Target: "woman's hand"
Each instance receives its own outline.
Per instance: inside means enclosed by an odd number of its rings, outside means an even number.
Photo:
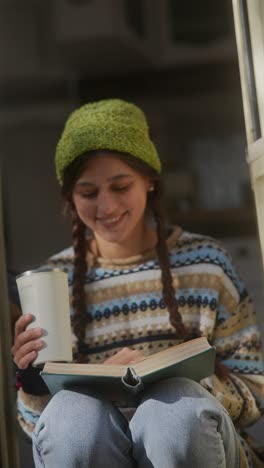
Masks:
[[[108,358],[105,362],[104,360],[104,364],[115,365],[122,364],[120,365],[132,364],[142,360],[146,357],[141,351],[137,350],[133,350],[127,347],[125,347],[110,358]]]
[[[11,350],[15,364],[21,369],[25,369],[36,359],[38,355],[38,351],[45,345],[44,341],[39,339],[43,335],[43,330],[40,328],[33,328],[26,330],[27,326],[32,322],[33,318],[31,314],[27,314],[22,316],[15,322],[15,339],[14,344]]]

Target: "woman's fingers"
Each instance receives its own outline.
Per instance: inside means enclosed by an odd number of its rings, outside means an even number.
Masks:
[[[24,314],[26,315],[21,315],[21,317],[16,321],[15,326],[15,337],[24,331],[28,325],[32,322],[33,318],[34,317],[30,314]]]
[[[45,344],[43,340],[35,340],[26,343],[17,350],[14,356],[14,361],[19,368],[24,369],[32,362],[36,359],[39,350],[43,348]]]
[[[27,329],[28,325],[32,322],[33,316],[29,314],[23,315],[17,320],[15,327],[15,339],[13,347],[10,349],[13,355],[13,359],[15,363],[19,368],[23,369],[27,368],[29,364],[33,362],[36,358],[40,349],[42,349],[45,344],[44,341],[39,339],[43,335],[43,330],[39,327]]]
[[[18,368],[21,369],[27,369],[30,364],[33,363],[36,358],[37,358],[38,354],[36,351],[32,351],[32,352],[22,357],[17,364]]]
[[[35,340],[41,336],[43,332],[41,328],[37,327],[36,328],[30,329],[27,330],[22,332],[15,337],[15,340],[14,345],[11,350],[13,355],[24,345],[29,342],[31,342]]]
[[[109,365],[113,364],[118,365],[118,364],[125,365],[131,363],[135,363],[145,358],[145,356],[141,351],[137,350],[133,350],[127,347],[125,347],[110,358],[105,361],[104,364],[109,364]]]
[[[127,363],[135,363],[140,361],[144,359],[145,359],[146,356],[141,351],[137,350],[135,350],[134,353],[134,355],[130,357],[133,358]]]

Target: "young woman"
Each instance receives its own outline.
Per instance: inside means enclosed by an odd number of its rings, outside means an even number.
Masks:
[[[251,301],[225,250],[214,239],[185,232],[165,223],[161,206],[160,159],[149,136],[147,121],[142,111],[133,104],[117,99],[111,99],[88,104],[75,111],[67,121],[56,151],[56,169],[66,206],[72,217],[73,246],[52,257],[50,264],[68,268],[72,311],[74,361],[116,364],[127,364],[193,337],[205,335],[216,348],[218,357],[215,374],[198,383],[182,378],[173,378],[162,381],[147,390],[136,408],[118,408],[112,402],[70,391],[62,391],[51,398],[36,370],[31,367],[45,340],[40,329],[26,330],[32,315],[21,317],[16,324],[16,338],[12,350],[15,362],[20,370],[20,388],[18,394],[18,418],[22,427],[32,436],[35,467],[103,467],[106,463],[111,467],[199,468],[263,466],[242,430],[259,419],[263,410],[264,376],[259,334]]]

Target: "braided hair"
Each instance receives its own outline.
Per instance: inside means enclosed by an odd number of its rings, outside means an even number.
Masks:
[[[86,258],[87,252],[86,227],[79,217],[72,202],[72,194],[75,183],[80,175],[88,159],[95,157],[96,151],[83,155],[76,159],[66,170],[64,176],[64,183],[62,189],[62,194],[66,204],[66,209],[70,208],[72,223],[72,232],[74,255],[73,291],[72,289],[74,314],[73,323],[73,328],[78,340],[80,353],[85,337],[86,313],[86,301],[84,289],[87,266]],[[158,241],[156,247],[157,255],[160,262],[163,297],[169,313],[171,323],[176,330],[179,337],[184,338],[186,332],[180,315],[173,285],[173,281],[170,269],[166,238],[166,227],[162,210],[162,184],[159,175],[150,167],[142,161],[126,154],[123,154],[119,157],[131,167],[152,180],[154,185],[154,191],[148,194],[148,204],[153,213],[157,228],[157,233]]]
[[[72,195],[75,184],[87,163],[87,161],[96,156],[97,151],[84,154],[75,160],[66,168],[64,176],[64,183],[62,189],[62,195],[65,201],[65,209],[70,208],[72,223],[72,231],[74,256],[73,290],[72,288],[74,314],[73,319],[73,329],[78,341],[78,351],[77,362],[83,362],[84,358],[84,353],[85,331],[87,322],[85,288],[85,281],[87,269],[87,264],[86,260],[88,245],[86,237],[86,227],[79,217],[72,201]],[[156,250],[161,271],[162,293],[169,315],[170,322],[175,330],[177,337],[186,341],[194,336],[187,335],[181,316],[173,282],[166,239],[167,235],[167,230],[162,207],[163,188],[160,176],[149,166],[141,160],[126,154],[121,153],[119,158],[132,168],[152,180],[154,190],[148,193],[148,209],[152,211],[156,225],[157,233],[157,239]],[[216,368],[217,375],[223,378],[227,376],[227,369],[217,360]],[[119,153],[114,153],[118,157]],[[87,351],[87,343],[85,347]]]
[[[86,318],[86,306],[85,291],[84,287],[87,268],[86,258],[87,248],[87,243],[85,233],[87,228],[77,215],[76,210],[72,210],[72,233],[74,253],[73,272],[72,302],[74,313],[73,324],[74,332],[78,341],[78,351],[79,355],[78,360],[79,362],[83,361],[81,357],[83,344],[85,340]]]
[[[186,332],[181,315],[178,309],[178,303],[175,295],[175,291],[169,261],[169,257],[166,239],[167,235],[167,231],[163,213],[161,201],[162,197],[162,187],[160,181],[156,181],[155,188],[152,199],[152,206],[154,218],[156,225],[158,242],[157,240],[156,250],[161,270],[162,292],[163,298],[168,310],[171,324],[175,328],[179,338],[186,338]]]

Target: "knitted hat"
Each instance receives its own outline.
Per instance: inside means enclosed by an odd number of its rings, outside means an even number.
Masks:
[[[57,146],[56,151],[55,160],[57,177],[60,184],[63,185],[64,172],[67,167],[78,157],[86,152],[96,150],[109,150],[127,153],[142,160],[159,173],[161,170],[161,165],[159,157],[155,147],[150,139],[148,125],[143,111],[133,104],[119,99],[109,99],[87,104],[74,111],[69,117],[66,122],[65,127]]]

